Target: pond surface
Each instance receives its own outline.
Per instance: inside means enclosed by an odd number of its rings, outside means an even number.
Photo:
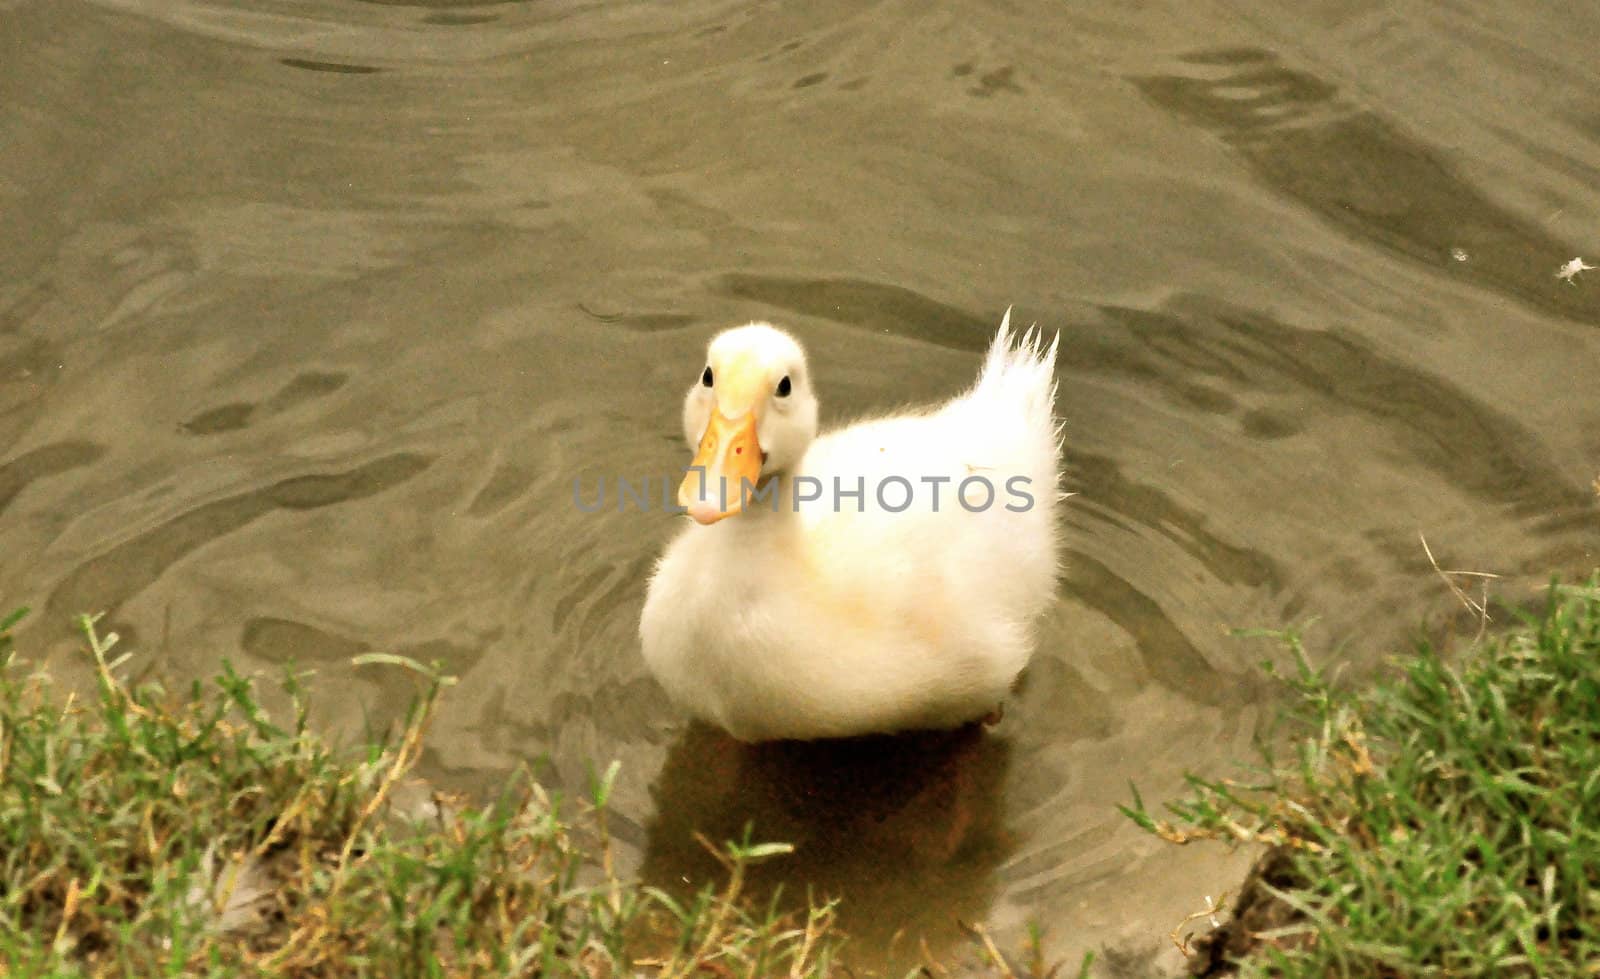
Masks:
[[[460,678],[435,723],[425,772],[446,785],[482,790],[522,763],[576,792],[612,757],[624,762],[615,806],[630,868],[678,888],[714,870],[689,834],[728,838],[752,818],[759,834],[801,844],[780,874],[841,896],[860,949],[964,942],[955,921],[984,921],[1010,940],[1038,920],[1060,954],[1109,945],[1113,962],[1159,958],[1173,924],[1239,879],[1240,856],[1160,847],[1115,813],[1133,781],[1152,799],[1176,792],[1182,772],[1242,758],[1276,696],[1256,665],[1279,650],[1229,630],[1307,622],[1315,658],[1375,669],[1424,624],[1472,631],[1420,542],[1447,568],[1499,573],[1491,592],[1510,605],[1534,602],[1548,576],[1592,569],[1600,536],[1600,271],[1555,275],[1576,255],[1600,265],[1600,6],[1452,0],[1431,4],[1217,2],[1116,4],[357,2],[350,0],[0,0],[0,597],[36,609],[20,644],[73,671],[70,616],[103,609],[147,671],[210,676],[224,656],[269,676],[291,660],[314,671],[321,723],[346,735],[394,719],[414,690],[407,675],[348,662],[366,648],[440,661]],[[1068,440],[1065,573],[1032,667],[1001,725],[985,734],[747,750],[685,723],[644,670],[635,633],[648,568],[678,521],[658,512],[580,512],[573,478],[658,477],[686,464],[678,407],[712,332],[753,318],[780,322],[809,345],[827,421],[941,397],[968,384],[1002,311],[1063,333],[1059,398]]]

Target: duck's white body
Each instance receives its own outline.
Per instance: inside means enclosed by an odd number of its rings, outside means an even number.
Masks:
[[[737,393],[730,371],[758,372],[745,425],[760,438],[762,490],[775,493],[776,505],[756,500],[733,512],[711,511],[708,526],[691,525],[668,547],[651,580],[640,626],[645,660],[675,702],[741,740],[807,739],[956,726],[991,713],[1000,705],[1032,652],[1032,624],[1055,594],[1060,443],[1053,411],[1055,350],[1032,335],[1015,344],[1004,322],[972,390],[929,411],[857,423],[813,439],[815,407],[797,344],[764,324],[727,332],[714,342],[704,378],[731,376],[726,385],[692,390],[685,412],[685,432],[716,472],[706,421]],[[705,505],[685,482],[686,503],[701,521]],[[762,383],[782,393],[761,404]]]

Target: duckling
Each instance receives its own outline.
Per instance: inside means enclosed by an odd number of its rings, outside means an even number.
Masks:
[[[643,659],[675,703],[740,740],[815,739],[957,727],[995,713],[1032,654],[1034,624],[1056,591],[1061,432],[1053,411],[1057,338],[1047,348],[1037,330],[1014,338],[1008,311],[988,351],[976,383],[963,394],[928,409],[862,421],[819,435],[815,384],[802,347],[790,334],[766,322],[726,330],[714,338],[682,408],[684,434],[695,455],[677,495],[692,522],[670,543],[651,576],[640,625]]]

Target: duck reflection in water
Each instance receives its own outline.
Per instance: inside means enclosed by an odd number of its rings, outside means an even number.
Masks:
[[[739,742],[709,726],[693,723],[669,751],[653,790],[655,814],[650,822],[641,877],[678,897],[725,880],[725,871],[695,838],[697,832],[716,844],[742,839],[748,825],[752,840],[792,842],[794,853],[755,865],[749,872],[748,894],[758,906],[782,883],[787,904],[803,908],[807,887],[817,901],[839,898],[838,925],[850,937],[847,958],[860,967],[902,969],[917,962],[923,941],[935,955],[966,939],[959,922],[981,921],[996,893],[995,869],[1012,850],[1012,837],[1003,824],[1001,794],[1010,760],[1010,740],[976,724],[949,731],[815,741]]]

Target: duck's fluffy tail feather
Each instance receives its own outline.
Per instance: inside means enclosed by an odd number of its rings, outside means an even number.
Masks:
[[[985,400],[993,399],[1002,402],[1048,432],[1052,440],[1059,446],[1061,432],[1054,416],[1056,385],[1054,370],[1060,339],[1059,332],[1046,347],[1042,333],[1036,325],[1029,327],[1019,338],[1011,331],[1009,307],[988,352],[974,392],[975,397]]]

